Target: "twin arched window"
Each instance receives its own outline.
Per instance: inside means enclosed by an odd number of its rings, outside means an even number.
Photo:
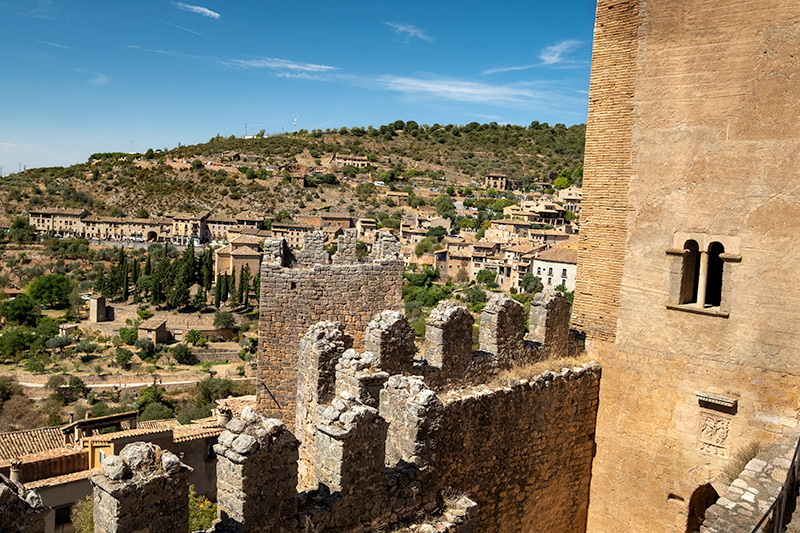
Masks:
[[[721,256],[725,251],[724,246],[718,242],[711,242],[707,250],[699,250],[698,242],[691,239],[686,241],[683,248],[684,252],[683,274],[680,293],[679,304],[696,304],[699,308],[720,307],[722,296],[722,287],[724,263]]]

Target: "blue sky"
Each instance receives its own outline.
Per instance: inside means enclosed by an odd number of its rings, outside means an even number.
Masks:
[[[595,0],[461,1],[341,2],[295,1],[175,1],[0,0],[0,164],[5,175],[20,168],[72,164],[86,160],[91,153],[103,151],[138,151],[204,142],[215,135],[247,134],[292,131],[295,116],[300,129],[379,125],[398,120],[414,120],[421,124],[485,122],[528,124],[532,121],[572,124],[586,121]]]

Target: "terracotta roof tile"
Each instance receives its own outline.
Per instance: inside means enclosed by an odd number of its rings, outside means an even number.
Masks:
[[[0,459],[9,459],[33,454],[50,450],[62,448],[64,441],[64,436],[59,427],[48,427],[14,432],[0,433]]]

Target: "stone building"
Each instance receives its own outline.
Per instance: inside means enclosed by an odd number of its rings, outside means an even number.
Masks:
[[[795,185],[800,174],[795,155],[800,145],[800,86],[796,82],[800,18],[800,3],[774,0],[732,1],[600,0],[597,8],[587,128],[580,250],[573,326],[585,332],[588,353],[604,365],[588,526],[589,531],[685,532],[695,530],[708,504],[726,488],[718,476],[733,454],[752,441],[769,443],[798,424],[800,377],[796,329],[800,286],[795,281],[800,252],[795,244],[800,236],[800,195]]]
[[[259,272],[262,254],[261,247],[264,239],[254,236],[241,234],[236,236],[231,239],[229,244],[214,250],[215,257],[214,266],[214,276],[236,273],[236,279],[240,279],[241,271],[244,266],[248,264],[251,274]]]

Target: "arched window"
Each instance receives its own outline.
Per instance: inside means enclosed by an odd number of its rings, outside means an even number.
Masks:
[[[723,273],[724,263],[720,256],[725,251],[723,245],[718,242],[712,242],[709,247],[708,252],[708,259],[707,280],[705,302],[705,306],[716,307],[720,306],[721,302]]]
[[[684,304],[697,302],[698,287],[700,272],[699,247],[695,240],[688,240],[684,245],[684,255],[683,276],[681,286],[680,299],[679,303]]]

